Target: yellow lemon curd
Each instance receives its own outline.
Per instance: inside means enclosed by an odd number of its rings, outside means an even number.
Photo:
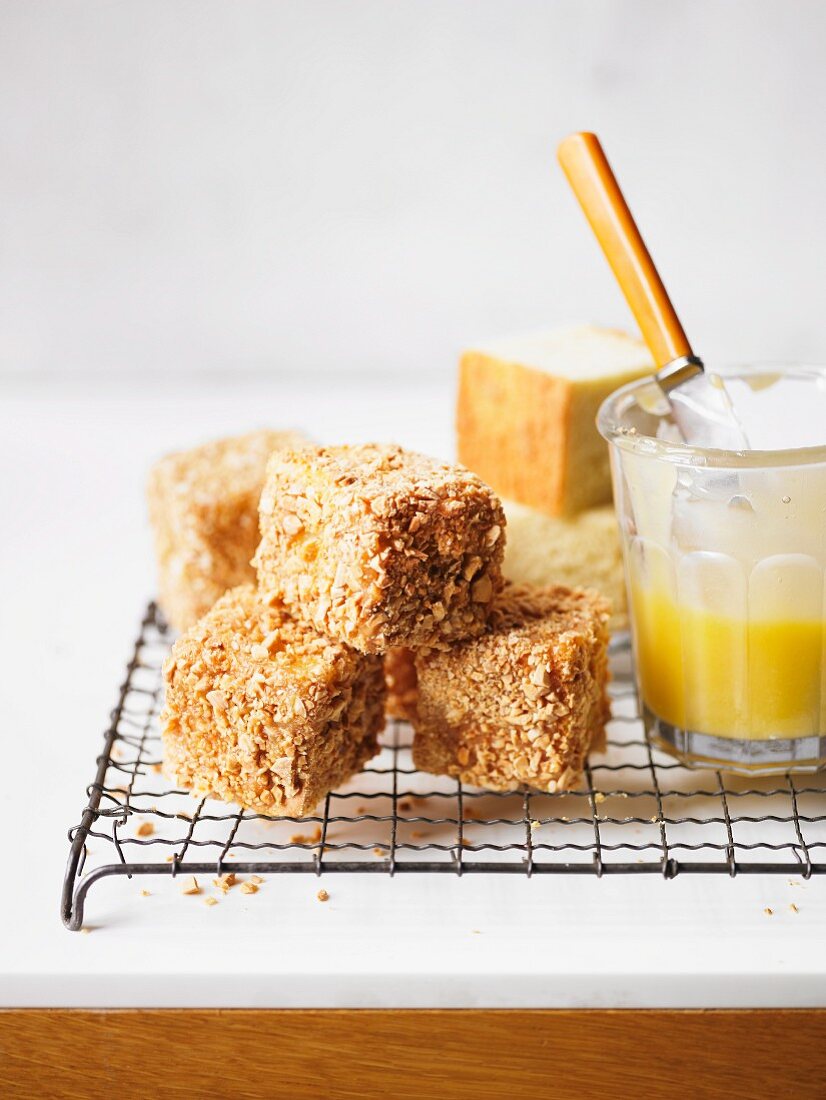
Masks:
[[[735,617],[679,601],[665,584],[632,582],[631,590],[637,669],[643,701],[652,713],[676,727],[701,733],[743,739],[792,738],[826,733],[826,624],[822,617],[777,617],[767,618]]]

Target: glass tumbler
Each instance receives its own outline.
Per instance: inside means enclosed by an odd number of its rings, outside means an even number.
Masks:
[[[610,445],[615,502],[621,532],[638,692],[648,739],[688,764],[751,774],[815,769],[826,764],[826,445],[729,452],[686,445],[652,401],[650,381],[624,387],[603,402],[597,426]],[[793,441],[806,435],[795,426],[826,407],[826,370],[820,368],[740,369],[730,377],[748,393],[762,438]],[[826,441],[826,416],[813,431]]]

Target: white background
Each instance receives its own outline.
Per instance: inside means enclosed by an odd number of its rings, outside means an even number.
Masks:
[[[599,131],[698,350],[709,359],[826,358],[826,329],[823,325],[826,64],[826,5],[812,0],[299,0],[1,0],[0,5],[0,371],[230,370],[450,372],[463,344],[514,330],[579,320],[631,324],[624,304],[554,161],[554,144],[572,128]]]

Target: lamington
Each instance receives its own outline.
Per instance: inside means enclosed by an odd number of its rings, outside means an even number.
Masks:
[[[570,587],[587,587],[596,589],[610,601],[612,609],[610,627],[613,632],[628,630],[628,615],[619,529],[613,505],[587,509],[569,517],[552,517],[503,498],[502,502],[506,514],[508,536],[503,565],[505,578],[516,583],[537,585],[560,584]]]
[[[161,719],[165,773],[175,782],[200,794],[210,795],[266,815],[301,816],[310,813],[327,793],[355,774],[377,751],[377,736],[384,724],[385,681],[382,660],[325,637],[292,617],[283,607],[263,603],[253,585],[245,585],[227,592],[202,619],[176,641],[164,665],[166,697]]]
[[[424,650],[416,652],[418,695],[414,719],[413,759],[420,770],[452,776],[470,785],[501,791],[528,788],[549,792],[569,789],[579,782],[589,747],[600,745],[609,713],[607,693],[608,669],[607,657],[609,604],[593,591],[553,586],[538,588],[508,584],[497,601],[483,636],[460,643],[448,651]]]
[[[167,456],[156,463],[150,473],[147,490],[150,520],[153,531],[159,578],[159,603],[169,623],[179,630],[187,629],[229,588],[256,579],[250,563],[258,542],[257,508],[269,455],[276,449],[306,443],[306,438],[297,433],[260,430],[237,437],[223,439]]]
[[[443,646],[483,633],[493,601],[501,585],[505,519],[502,506],[492,490],[468,470],[390,445],[371,444],[354,446],[308,447],[272,454],[260,503],[260,542],[255,559],[259,587],[266,597],[279,600],[322,633],[369,653],[381,653],[392,647]]]

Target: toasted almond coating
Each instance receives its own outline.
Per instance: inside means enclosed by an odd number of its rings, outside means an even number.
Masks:
[[[417,651],[418,697],[414,720],[413,762],[422,770],[453,776],[465,783],[497,790],[510,790],[527,787],[550,792],[572,788],[579,782],[588,748],[601,737],[609,712],[607,693],[608,602],[592,591],[559,587],[534,588],[507,584],[495,605],[485,636],[458,644],[451,651]]]
[[[211,442],[184,452],[168,455],[152,467],[147,486],[147,498],[159,570],[159,601],[168,621],[179,630],[187,629],[229,588],[256,579],[250,562],[258,542],[257,510],[268,457],[275,449],[303,444],[305,438],[297,433],[260,430],[238,437]]]
[[[209,794],[270,816],[309,814],[328,792],[357,772],[377,751],[376,736],[382,727],[385,693],[382,659],[361,654],[347,645],[324,638],[311,627],[294,620],[283,608],[264,605],[252,585],[232,589],[193,627],[176,641],[164,666],[166,698],[161,717],[165,771],[175,782],[201,794]]]
[[[369,653],[381,653],[394,646],[442,646],[483,632],[494,597],[501,586],[505,517],[499,500],[480,479],[461,467],[442,463],[396,446],[370,444],[361,446],[311,447],[272,454],[260,506],[261,541],[255,558],[259,587],[268,597],[282,601],[319,630]]]

